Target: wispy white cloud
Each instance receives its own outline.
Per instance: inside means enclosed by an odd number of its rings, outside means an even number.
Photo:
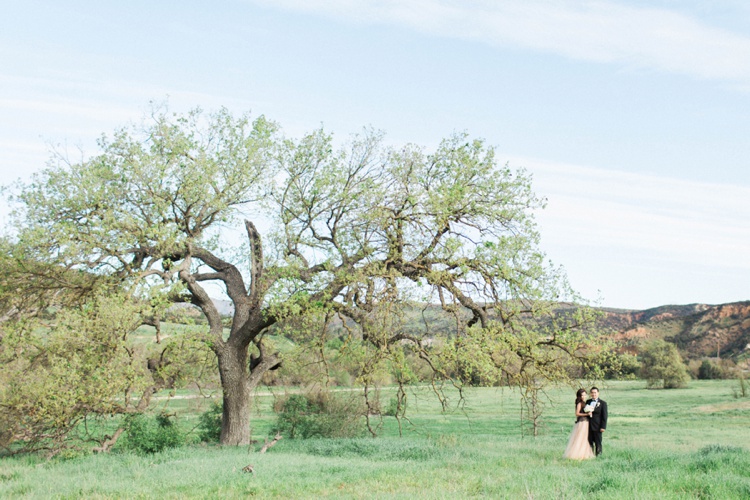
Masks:
[[[93,154],[96,150],[95,140],[103,133],[109,134],[116,128],[138,122],[146,116],[149,110],[149,100],[168,101],[170,108],[176,111],[185,111],[198,105],[212,111],[221,106],[230,106],[238,112],[250,109],[253,103],[244,99],[144,83],[107,78],[91,79],[72,74],[55,73],[42,76],[22,76],[0,72],[0,116],[4,117],[0,124],[0,176],[7,181],[43,168],[50,155],[50,144],[62,144],[62,148],[81,149],[83,154]]]
[[[182,88],[175,89],[166,85],[154,85],[139,81],[127,81],[106,78],[88,79],[73,75],[58,74],[45,77],[18,76],[0,73],[0,85],[5,91],[0,101],[0,111],[41,111],[47,113],[93,118],[97,121],[115,121],[121,125],[127,121],[139,118],[145,111],[149,100],[168,101],[171,107],[180,110],[198,106],[215,109],[221,106],[230,106],[234,109],[243,110],[248,109],[257,102],[226,95],[214,94],[189,90]]]
[[[107,118],[118,120],[126,120],[132,117],[132,109],[120,108],[109,106],[105,108],[92,102],[79,101],[77,102],[60,99],[0,99],[0,109],[7,111],[24,112],[41,112],[47,115],[52,114],[58,114],[86,119],[99,121],[106,117]]]
[[[599,252],[611,252],[624,249],[664,261],[721,268],[750,270],[750,203],[750,187],[690,181],[659,176],[624,172],[546,162],[527,158],[513,158],[511,164],[524,165],[533,173],[535,191],[548,198],[548,208],[538,215],[544,239],[553,246],[595,249]]]
[[[699,78],[723,81],[743,86],[750,83],[750,37],[714,27],[686,14],[662,8],[637,7],[609,1],[552,0],[533,2],[522,0],[495,1],[487,0],[462,1],[454,0],[414,0],[407,2],[395,0],[255,0],[255,2],[273,7],[328,16],[363,23],[385,23],[406,26],[422,32],[440,36],[476,40],[498,46],[528,48],[580,60],[619,64],[624,66],[684,74]]]

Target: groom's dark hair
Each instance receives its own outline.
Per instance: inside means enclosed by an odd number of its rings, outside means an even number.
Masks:
[[[590,391],[596,390],[598,391],[600,390],[596,387],[594,386],[592,387],[591,387]]]

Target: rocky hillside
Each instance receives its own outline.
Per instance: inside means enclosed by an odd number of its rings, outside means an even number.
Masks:
[[[694,304],[678,306],[663,306],[642,311],[630,311],[603,309],[602,327],[610,331],[616,341],[629,351],[636,352],[642,342],[655,338],[661,338],[677,345],[686,357],[693,358],[716,356],[717,352],[723,357],[737,358],[750,356],[750,301],[716,305]]]

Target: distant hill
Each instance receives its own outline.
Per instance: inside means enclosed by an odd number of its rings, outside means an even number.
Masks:
[[[660,338],[675,344],[687,358],[696,358],[716,356],[718,351],[721,357],[735,358],[750,355],[750,301],[716,305],[697,304],[681,305],[669,305],[641,311],[628,311],[608,309],[602,309],[604,316],[601,321],[602,327],[612,335],[615,341],[628,351],[637,352],[641,343],[651,339]]]
[[[686,358],[693,359],[716,356],[718,349],[722,358],[736,359],[750,357],[750,301],[716,305],[698,304],[678,305],[667,305],[645,310],[630,310],[606,308],[598,308],[603,313],[598,325],[604,333],[611,336],[623,350],[637,354],[642,343],[649,340],[659,338],[675,344]],[[454,320],[437,305],[416,305],[407,314],[405,329],[414,333],[428,331],[432,334],[445,334],[453,330]],[[571,304],[560,304],[560,310],[569,309]]]
[[[717,346],[722,358],[736,359],[750,357],[750,301],[717,305],[697,304],[679,305],[667,305],[645,310],[631,310],[607,308],[598,308],[603,313],[599,323],[600,330],[613,338],[622,350],[637,354],[643,342],[658,338],[676,344],[685,358],[692,359],[717,356]],[[413,334],[428,332],[429,336],[450,334],[454,329],[455,319],[434,304],[416,304],[406,310],[404,329]],[[571,304],[560,304],[560,310],[569,309]],[[470,317],[467,310],[463,319]]]

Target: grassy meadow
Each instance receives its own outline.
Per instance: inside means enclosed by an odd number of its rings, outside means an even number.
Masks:
[[[479,388],[469,390],[464,408],[442,414],[438,401],[422,387],[409,394],[409,412],[414,428],[407,423],[400,438],[394,417],[384,417],[381,438],[282,440],[265,454],[256,453],[259,447],[225,448],[201,445],[187,446],[152,455],[139,455],[123,452],[46,460],[36,457],[0,458],[0,498],[315,498],[324,497],[347,498],[609,498],[750,498],[750,399],[734,399],[732,391],[735,381],[694,381],[685,389],[647,390],[641,381],[611,382],[599,386],[611,412],[604,440],[604,454],[596,460],[577,462],[561,459],[574,419],[572,415],[574,391],[568,388],[550,390],[541,435],[536,438],[520,435],[520,396],[509,389]],[[192,429],[206,402],[184,393],[162,404],[183,413],[179,425]],[[270,433],[276,416],[271,412],[272,395],[257,395],[252,425],[255,438],[261,439]],[[386,403],[391,395],[385,389],[381,398]],[[241,472],[250,463],[255,473]]]

